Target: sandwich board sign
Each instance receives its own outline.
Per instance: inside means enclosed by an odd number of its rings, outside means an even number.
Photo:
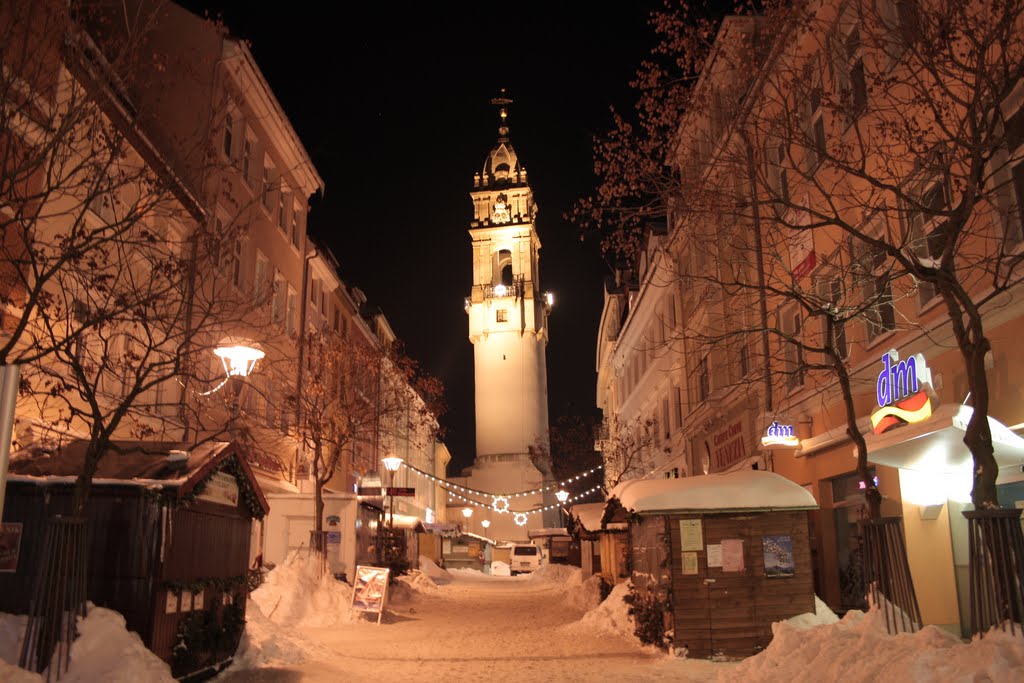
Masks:
[[[377,613],[377,623],[380,624],[381,619],[386,602],[390,568],[375,567],[359,565],[356,569],[355,579],[353,585],[352,601],[351,610],[364,612]]]

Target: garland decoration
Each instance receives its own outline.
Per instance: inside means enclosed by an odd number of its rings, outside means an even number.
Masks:
[[[223,460],[219,465],[209,472],[205,478],[186,494],[179,499],[180,503],[192,503],[206,488],[213,475],[219,472],[224,472],[233,476],[237,481],[240,493],[249,511],[254,519],[263,519],[265,513],[256,493],[238,461],[238,454],[233,454]]]

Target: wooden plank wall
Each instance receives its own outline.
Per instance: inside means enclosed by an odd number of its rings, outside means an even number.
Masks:
[[[169,535],[166,542],[164,563],[160,575],[161,580],[153,594],[152,611],[154,616],[152,637],[149,646],[154,653],[169,662],[177,637],[178,624],[192,613],[180,609],[172,614],[166,614],[167,582],[214,578],[230,578],[246,574],[248,568],[251,522],[244,501],[240,500],[238,507],[232,508],[197,499],[185,507],[170,510],[173,517]],[[204,608],[219,610],[222,593],[209,588],[204,591]],[[246,593],[244,588],[235,592],[233,597],[244,602]]]
[[[687,648],[691,657],[730,656],[750,656],[767,646],[771,639],[771,623],[814,610],[813,568],[811,562],[806,511],[782,511],[739,515],[673,515],[668,518],[672,552],[671,558],[675,645]],[[697,575],[683,575],[678,520],[702,518],[704,546],[721,543],[725,538],[743,540],[744,569],[740,572],[724,572],[718,567],[708,568],[706,550],[697,553],[698,571]],[[787,535],[792,538],[795,563],[794,577],[765,577],[762,538],[767,535]]]
[[[128,628],[147,638],[151,627],[150,601],[155,577],[159,537],[159,506],[155,498],[136,488],[95,486],[91,489],[89,508],[89,567],[87,597],[95,604],[124,614]],[[55,515],[68,513],[71,508],[71,486],[50,487],[14,482],[8,485],[5,501],[4,522],[20,522],[24,524],[17,573],[0,573],[0,611],[19,614],[27,613],[36,571],[40,562],[48,519]]]

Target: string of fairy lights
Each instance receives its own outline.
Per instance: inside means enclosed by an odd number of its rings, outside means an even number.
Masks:
[[[467,493],[490,497],[498,497],[508,499],[536,495],[548,491],[560,489],[571,483],[590,476],[602,469],[604,465],[598,465],[573,477],[568,478],[555,484],[551,484],[531,490],[511,493],[494,493],[457,485],[447,480],[436,477],[403,461],[402,466],[444,487]]]
[[[604,466],[599,465],[586,471],[557,483],[540,487],[527,491],[496,494],[462,486],[437,477],[404,462],[405,467],[421,477],[428,479],[438,485],[448,493],[449,501],[457,500],[481,509],[488,509],[500,514],[512,514],[514,523],[524,527],[528,521],[528,515],[556,509],[563,505],[577,500],[601,490],[601,485],[596,485],[561,502],[528,510],[511,510],[510,499],[531,496],[562,488],[566,485],[591,476]],[[455,491],[490,497],[490,503],[463,495]]]

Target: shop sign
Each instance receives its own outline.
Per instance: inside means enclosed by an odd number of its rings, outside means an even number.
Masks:
[[[897,350],[893,349],[883,355],[881,360],[883,367],[876,380],[876,400],[879,407],[871,416],[874,434],[881,434],[898,425],[923,421],[932,415],[932,401],[929,395],[931,380],[930,371],[922,354],[916,354],[901,362]]]
[[[780,424],[774,420],[771,425],[767,428],[766,433],[761,439],[762,445],[767,447],[784,448],[799,448],[800,444],[800,440],[795,436],[795,429],[793,425]]]
[[[234,476],[224,472],[216,472],[211,476],[202,492],[197,495],[197,499],[233,507],[237,507],[239,499],[239,489],[237,481]]]
[[[362,612],[376,612],[378,616],[377,622],[379,625],[386,603],[390,569],[377,567],[359,565],[356,569],[356,573],[353,585],[351,610]]]
[[[711,457],[711,471],[718,472],[724,470],[747,457],[746,442],[746,432],[742,419],[738,419],[712,436],[710,445]]]

